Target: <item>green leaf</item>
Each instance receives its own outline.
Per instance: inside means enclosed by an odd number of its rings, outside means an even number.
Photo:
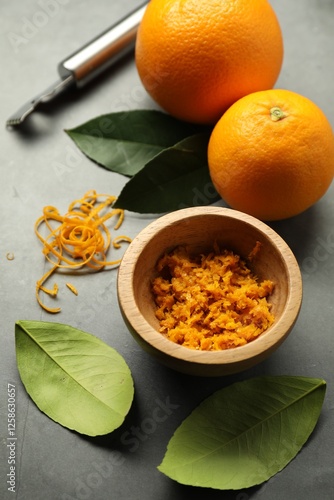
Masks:
[[[262,483],[281,470],[295,457],[314,429],[321,411],[326,389],[326,382],[320,379],[288,376],[267,376],[236,383],[215,393],[199,405],[177,430],[169,442],[166,454],[158,469],[166,475],[182,484],[220,489],[243,489]]]
[[[164,150],[153,159],[125,185],[114,205],[116,207],[139,213],[162,213],[190,206],[207,205],[220,199],[211,181],[207,165],[207,148],[209,137],[209,133],[202,133],[191,136]]]
[[[121,425],[131,406],[134,392],[133,383],[130,371],[123,358],[113,349],[92,335],[67,325],[36,321],[18,321],[15,326],[16,350],[17,364],[21,379],[29,395],[41,411],[63,426],[89,436],[103,435],[111,432]]]
[[[204,128],[199,126],[180,121],[164,113],[154,110],[135,110],[108,114],[97,117],[73,129],[65,130],[83,153],[91,159],[107,169],[128,176],[132,176],[143,168],[145,164],[164,149],[197,132]]]

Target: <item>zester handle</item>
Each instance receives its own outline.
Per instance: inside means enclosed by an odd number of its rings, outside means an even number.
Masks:
[[[64,79],[71,75],[73,76],[77,86],[81,87],[101,73],[134,48],[137,30],[147,6],[147,2],[141,6],[80,49],[68,57],[58,65],[58,71],[61,78]]]

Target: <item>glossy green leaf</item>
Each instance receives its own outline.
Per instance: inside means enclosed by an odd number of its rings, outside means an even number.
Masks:
[[[203,127],[183,122],[159,111],[153,110],[135,110],[106,114],[93,119],[75,128],[65,131],[85,155],[105,168],[130,177],[143,168],[146,163],[164,149],[195,133]]]
[[[17,364],[21,379],[29,395],[41,411],[63,426],[89,436],[103,435],[111,432],[121,425],[131,406],[134,392],[132,377],[125,360],[112,348],[92,335],[67,325],[37,321],[18,321],[15,326],[16,350]]]
[[[262,483],[284,468],[296,455],[312,433],[320,414],[327,384],[321,379],[287,376],[267,376],[236,383],[215,393],[199,405],[189,417],[185,419],[169,442],[166,454],[158,469],[166,475],[182,484],[219,489],[243,489]]]
[[[138,213],[162,213],[192,206],[208,205],[220,199],[211,181],[207,165],[207,148],[209,137],[209,133],[201,133],[189,137],[169,148],[164,149],[161,153],[156,156],[124,186],[114,206]]]

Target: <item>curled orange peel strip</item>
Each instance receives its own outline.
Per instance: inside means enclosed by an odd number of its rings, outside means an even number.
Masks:
[[[94,189],[86,193],[82,198],[75,200],[69,205],[67,213],[63,216],[59,213],[58,209],[52,206],[46,206],[43,210],[43,215],[39,217],[35,223],[35,234],[43,245],[42,251],[47,261],[52,264],[52,268],[46,272],[36,284],[36,298],[41,307],[49,313],[59,313],[61,308],[57,307],[53,308],[45,305],[41,299],[40,292],[44,292],[53,298],[57,298],[58,288],[56,284],[51,288],[47,288],[43,285],[57,269],[66,269],[72,271],[79,270],[85,267],[95,271],[108,267],[119,266],[121,258],[114,260],[107,260],[107,253],[111,246],[116,249],[122,248],[121,242],[131,243],[131,239],[124,235],[112,238],[106,222],[113,217],[117,219],[113,229],[118,230],[124,221],[124,209],[114,209],[113,205],[117,198],[107,194],[98,194]],[[43,225],[48,229],[49,233],[46,237],[42,235],[41,229]]]

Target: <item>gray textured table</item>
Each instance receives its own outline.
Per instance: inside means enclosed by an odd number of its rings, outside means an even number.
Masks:
[[[64,211],[70,202],[90,189],[118,194],[125,182],[124,178],[100,168],[81,155],[63,131],[100,114],[123,109],[151,108],[154,104],[143,94],[132,57],[128,58],[113,71],[78,95],[51,107],[49,113],[35,114],[23,131],[7,131],[3,123],[18,107],[54,81],[58,62],[141,3],[135,0],[28,0],[21,2],[1,0],[1,145],[0,149],[1,189],[0,288],[1,312],[0,499],[15,498],[22,500],[55,499],[176,500],[190,497],[195,499],[272,500],[329,500],[334,498],[333,312],[334,246],[334,185],[316,206],[296,218],[272,225],[287,241],[295,253],[303,274],[304,298],[300,317],[290,337],[270,359],[254,369],[232,377],[213,379],[196,379],[175,373],[159,365],[140,349],[129,334],[119,314],[115,287],[116,273],[102,273],[81,279],[79,297],[69,295],[60,316],[50,318],[36,303],[34,293],[35,283],[44,270],[41,248],[34,234],[33,225],[45,205],[52,204]],[[163,476],[155,467],[161,462],[168,441],[175,429],[196,405],[215,390],[233,382],[263,374],[289,374],[323,378],[328,382],[327,394],[320,420],[309,442],[288,466],[265,484],[246,491],[224,492],[183,487]],[[135,382],[136,392],[132,410],[120,431],[106,437],[90,438],[68,431],[41,413],[27,395],[20,381],[16,365],[14,342],[14,323],[20,319],[58,321],[78,327],[97,336],[118,350],[129,364]],[[305,94],[321,107],[334,125],[334,2],[330,0],[272,0],[283,29],[285,41],[285,62],[277,85]],[[16,493],[8,492],[7,401],[8,383],[16,388]],[[123,231],[132,236],[149,223],[150,217],[127,213]],[[154,426],[145,426],[158,406],[170,403],[166,420]],[[6,258],[7,252],[14,253],[14,261]]]

